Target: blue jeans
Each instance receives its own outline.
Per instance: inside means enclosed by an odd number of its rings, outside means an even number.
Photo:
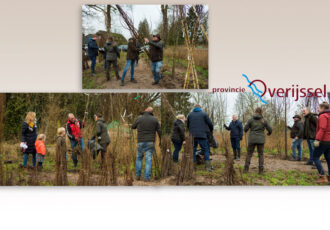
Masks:
[[[146,180],[150,180],[152,163],[152,158],[154,151],[154,142],[141,142],[137,144],[137,149],[136,168],[136,175],[137,177],[141,177],[142,165],[142,163],[144,155],[145,155],[145,166],[144,177]]]
[[[295,160],[296,158],[296,149],[298,149],[298,160],[301,160],[302,158],[302,146],[303,138],[301,138],[297,140],[295,139],[292,140],[292,156]]]
[[[121,80],[124,81],[127,70],[128,72],[129,66],[131,69],[131,79],[134,79],[134,74],[135,60],[127,60],[126,63],[125,67],[122,74]]]
[[[183,141],[179,141],[179,140],[172,139],[173,144],[175,149],[174,148],[173,156],[173,160],[174,162],[178,162],[179,158],[179,153],[182,147]]]
[[[311,163],[313,163],[313,154],[315,149],[314,144],[313,146],[315,140],[311,139],[307,139],[307,142],[310,156],[309,161]]]
[[[162,66],[162,61],[157,61],[159,62],[152,62],[151,65],[153,75],[155,83],[156,82],[157,82],[161,79],[160,70]]]
[[[91,69],[92,73],[95,73],[96,60],[96,56],[89,56],[89,57],[91,60]]]
[[[232,147],[233,150],[238,149],[236,150],[240,150],[240,138],[238,137],[233,137],[235,138],[230,138]]]
[[[324,154],[324,156],[327,162],[328,168],[328,173],[330,176],[330,145],[325,145],[319,144],[321,145],[317,148],[315,148],[314,153],[313,159],[318,171],[320,175],[324,175],[325,173],[323,169],[322,165],[320,161],[320,157]]]
[[[201,148],[204,153],[204,159],[205,161],[209,161],[209,147],[207,139],[201,138],[194,138],[193,155],[193,161],[196,162],[196,153],[198,144],[199,144]]]
[[[28,157],[29,157],[29,153],[25,153],[23,156],[23,167],[27,167]],[[31,156],[32,154],[32,159],[33,167],[37,166],[36,165],[36,153],[32,153]]]
[[[70,139],[71,148],[72,150],[78,145],[78,141]],[[80,138],[80,149],[83,150],[84,148],[84,143],[83,138]],[[77,158],[76,153],[75,155],[72,151],[72,160],[74,163],[77,162]],[[66,159],[66,155],[65,153],[65,157]]]

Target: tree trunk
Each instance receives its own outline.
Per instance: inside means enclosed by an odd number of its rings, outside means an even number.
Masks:
[[[110,36],[111,32],[111,13],[110,15],[111,9],[111,5],[107,5],[105,19],[106,28],[108,36]]]
[[[168,9],[168,5],[161,5],[161,9],[163,20],[163,40],[165,45],[167,44],[168,30],[168,17],[167,13]]]

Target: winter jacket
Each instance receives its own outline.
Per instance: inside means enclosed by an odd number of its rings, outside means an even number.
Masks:
[[[310,113],[305,116],[304,117],[304,127],[303,138],[306,139],[311,139],[315,140],[316,134],[317,118],[316,114],[315,114]]]
[[[225,126],[226,129],[229,130],[230,130],[230,134],[231,138],[242,138],[243,134],[243,126],[241,121],[237,120],[235,121],[237,122],[231,121],[231,122],[229,126]]]
[[[126,59],[129,60],[136,60],[138,57],[138,50],[139,50],[136,45],[136,40],[130,40],[128,43],[127,54]]]
[[[26,143],[28,147],[25,151],[25,153],[32,153],[32,154],[36,153],[35,144],[36,138],[37,140],[37,135],[36,126],[33,124],[30,125],[25,122],[24,121],[22,125],[21,138],[21,142],[26,142]]]
[[[160,139],[161,135],[161,132],[160,125],[157,118],[150,112],[143,112],[134,122],[131,128],[133,129],[137,129],[138,142],[155,142],[156,132],[157,132]]]
[[[188,116],[187,121],[187,126],[189,130],[189,131],[194,138],[200,138],[207,139],[207,132],[212,133],[213,131],[213,125],[208,115],[199,108],[195,107],[193,110]]]
[[[303,124],[300,120],[296,120],[298,121],[295,121],[293,126],[291,127],[293,128],[287,127],[291,130],[290,137],[294,139],[294,138],[298,137],[299,139],[302,138],[303,138],[304,130]]]
[[[321,143],[328,145],[330,145],[330,110],[325,110],[325,111],[319,114],[319,118],[317,123],[316,136],[316,140],[321,141]]]
[[[105,144],[107,144],[106,145],[110,143],[110,137],[108,133],[107,126],[105,120],[101,118],[99,118],[96,123],[96,135],[98,138],[98,143],[102,145]]]
[[[160,41],[155,42],[153,41],[149,41],[148,46],[149,44],[149,48],[150,58],[152,62],[155,62],[162,61],[163,59],[163,43]]]
[[[177,119],[174,123],[171,139],[172,139],[183,142],[185,139],[185,125],[183,121],[179,119]]]
[[[105,46],[104,45],[105,59],[107,61],[116,61],[118,57],[119,59],[120,57],[120,53],[118,48],[115,42],[107,42]]]
[[[88,56],[90,57],[94,57],[98,56],[98,46],[96,42],[96,41],[91,38],[90,38],[88,42]]]
[[[272,129],[266,120],[265,121],[264,119],[262,123],[263,116],[259,114],[255,114],[247,123],[244,128],[244,132],[248,132],[249,129],[250,131],[248,139],[248,144],[264,144],[265,142],[265,134],[264,132],[265,128],[268,132],[268,135],[271,135],[272,131]]]
[[[83,128],[83,125],[81,121],[77,119],[76,118],[74,122],[72,122],[69,120],[67,121],[66,128],[66,133],[69,138],[69,139],[74,140],[77,138],[81,139],[80,138],[82,137],[81,128]]]
[[[35,144],[36,152],[36,153],[40,154],[44,156],[46,153],[46,149],[45,142],[42,140],[36,140]]]

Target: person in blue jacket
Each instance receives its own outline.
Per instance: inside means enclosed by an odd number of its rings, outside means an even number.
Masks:
[[[204,157],[206,169],[208,171],[212,171],[212,167],[210,163],[210,157],[209,159],[210,150],[207,137],[207,133],[213,133],[213,128],[214,130],[213,124],[210,119],[208,115],[204,112],[202,110],[200,105],[195,105],[194,109],[189,114],[187,118],[187,127],[189,131],[193,138],[193,144],[194,142],[193,151],[193,157],[195,167],[196,165],[196,155],[197,147],[199,144],[201,148],[204,153]]]
[[[241,148],[240,147],[240,141],[242,140],[243,134],[243,126],[241,121],[239,121],[236,115],[232,115],[232,120],[229,126],[228,127],[225,123],[224,126],[225,128],[230,131],[230,138],[234,155],[234,159],[239,161],[240,159]]]
[[[99,50],[97,43],[96,44],[97,36],[95,35],[93,35],[92,38],[89,39],[88,44],[88,55],[91,61],[91,70],[93,77],[95,74],[96,58],[98,55],[98,48]]]

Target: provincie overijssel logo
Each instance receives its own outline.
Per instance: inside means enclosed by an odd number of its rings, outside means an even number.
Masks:
[[[272,98],[275,97],[284,97],[288,98],[290,97],[294,99],[294,101],[298,101],[299,98],[312,97],[318,97],[323,98],[327,97],[327,93],[326,84],[319,88],[309,88],[301,87],[297,84],[292,84],[291,87],[283,88],[273,88],[267,87],[267,85],[263,80],[257,79],[251,81],[246,74],[242,74],[242,77],[245,78],[248,84],[247,86],[253,94],[257,96],[262,103],[267,104],[269,103],[264,99],[265,94]],[[246,89],[241,87],[235,88],[229,87],[227,88],[213,88],[212,91],[214,93],[221,92],[219,93],[234,92],[246,92]]]

